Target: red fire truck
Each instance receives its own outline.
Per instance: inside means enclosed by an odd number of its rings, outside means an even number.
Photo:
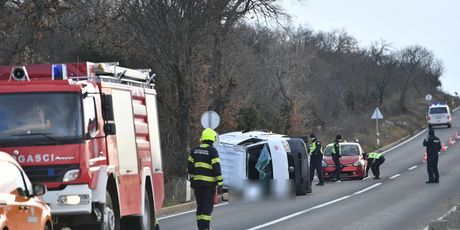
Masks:
[[[130,229],[154,229],[158,227],[155,215],[163,205],[164,195],[164,188],[156,95],[153,82],[154,75],[149,75],[150,70],[138,70],[120,67],[117,63],[98,63],[85,62],[61,64],[35,64],[19,66],[0,66],[0,150],[11,154],[20,164],[33,183],[45,183],[49,191],[42,197],[49,205],[58,226],[90,226],[97,229],[119,230],[126,226]]]

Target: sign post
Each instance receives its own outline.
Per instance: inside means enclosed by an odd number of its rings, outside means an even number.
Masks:
[[[379,119],[383,119],[383,116],[377,106],[373,113],[371,117],[371,119],[377,120],[376,121],[376,138],[377,146],[380,146],[379,133],[378,125],[378,121]]]
[[[203,128],[210,128],[214,130],[216,128],[217,128],[220,123],[220,118],[217,112],[210,110],[209,111],[205,111],[201,116],[201,123]],[[217,187],[216,190],[214,197],[214,204],[218,204],[218,200]],[[217,140],[216,141],[217,144],[219,141],[218,137],[220,136],[218,135],[216,135]],[[191,187],[187,185],[187,189],[189,190],[190,188]]]

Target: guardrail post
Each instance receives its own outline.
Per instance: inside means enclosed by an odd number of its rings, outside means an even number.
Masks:
[[[429,226],[428,230],[445,230],[449,229],[447,227],[447,220],[435,220],[437,221],[432,221],[429,225]]]

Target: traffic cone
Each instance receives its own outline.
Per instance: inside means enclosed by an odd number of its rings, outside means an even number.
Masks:
[[[452,138],[451,136],[449,140],[449,145],[453,145],[455,143]]]
[[[447,150],[447,147],[443,141],[441,151],[444,152]]]
[[[426,149],[424,155],[423,163],[426,163],[427,161],[427,156]]]
[[[459,138],[458,131],[456,131],[455,134],[455,139],[458,140],[459,140],[460,136]]]
[[[216,187],[214,199],[214,204],[218,204],[218,191]]]

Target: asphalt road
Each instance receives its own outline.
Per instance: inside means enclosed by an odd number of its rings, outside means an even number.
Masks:
[[[300,196],[295,199],[278,202],[271,201],[245,204],[232,202],[215,207],[211,227],[216,230],[255,229],[351,229],[355,230],[360,229],[424,229],[431,221],[440,217],[456,204],[460,202],[460,141],[448,148],[439,158],[440,184],[424,184],[427,179],[426,164],[422,162],[424,150],[422,143],[427,134],[426,130],[393,149],[385,152],[386,161],[381,167],[381,180],[370,179],[329,183],[322,187],[314,186],[313,192],[305,196]],[[194,210],[160,218],[161,229],[196,229]],[[453,128],[435,128],[436,135],[448,145],[449,138],[454,136],[455,131],[460,132],[460,109],[453,113]]]

